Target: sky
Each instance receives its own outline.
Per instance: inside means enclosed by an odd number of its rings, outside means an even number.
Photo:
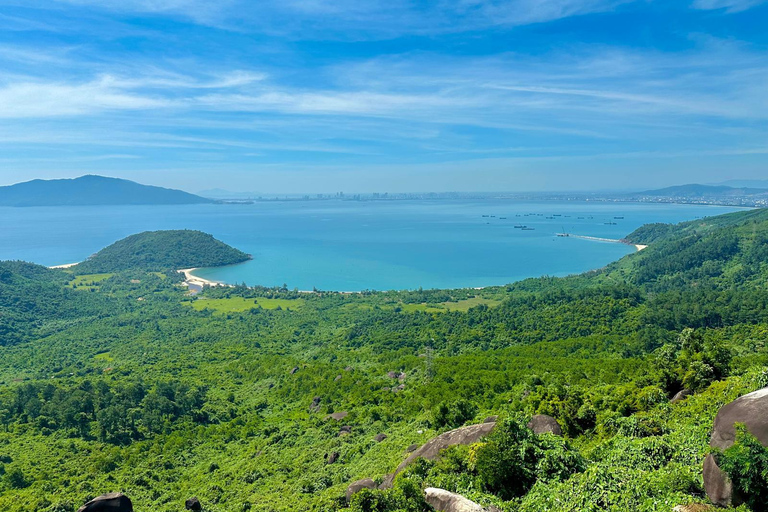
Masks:
[[[195,192],[214,188],[262,193],[469,191],[543,191],[644,189],[692,182],[710,183],[733,179],[768,179],[768,0],[145,0],[0,0],[0,186],[28,180],[99,174]]]

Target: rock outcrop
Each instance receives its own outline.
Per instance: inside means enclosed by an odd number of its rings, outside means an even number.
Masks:
[[[432,439],[419,448],[414,451],[402,462],[392,474],[387,475],[379,488],[384,489],[390,488],[396,475],[418,458],[424,458],[430,460],[438,459],[441,451],[451,446],[458,445],[467,445],[472,444],[478,441],[483,437],[489,434],[496,426],[496,422],[489,422],[462,427],[442,434]]]
[[[527,425],[535,434],[551,433],[558,436],[562,435],[562,430],[556,419],[548,415],[539,414],[533,416]]]
[[[458,494],[447,491],[442,489],[429,487],[425,489],[424,493],[426,502],[433,507],[436,511],[443,512],[487,512],[482,506]]]
[[[365,478],[352,483],[348,487],[346,493],[346,501],[349,503],[353,495],[363,489],[376,489],[376,483],[370,478]]]
[[[79,512],[133,512],[132,502],[128,497],[121,493],[110,493],[98,497],[88,502],[77,510]]]
[[[724,450],[733,445],[736,438],[735,423],[744,423],[747,430],[759,440],[763,446],[768,446],[768,387],[743,396],[724,406],[719,410],[715,419],[710,444],[712,448]],[[729,478],[718,466],[714,456],[710,453],[704,461],[703,474],[705,490],[711,501],[720,506],[735,506],[743,503],[744,499],[735,492]]]

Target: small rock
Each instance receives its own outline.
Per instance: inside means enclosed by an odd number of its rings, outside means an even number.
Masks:
[[[325,417],[326,421],[328,419],[332,419],[338,421],[339,421],[347,417],[349,413],[346,411],[338,411],[340,412],[336,412],[326,415]]]
[[[670,402],[674,404],[675,403],[679,402],[689,396],[692,395],[692,391],[688,389],[683,389],[674,395]]]
[[[200,511],[202,510],[202,506],[198,498],[197,497],[193,497],[188,499],[185,501],[185,507],[187,510],[196,511]]]
[[[548,415],[539,414],[533,416],[527,425],[535,434],[539,434],[550,433],[558,436],[562,436],[562,430],[556,419]]]
[[[374,440],[377,442],[381,442],[387,438],[388,437],[386,434],[382,433],[375,435]]]
[[[335,382],[337,382],[341,380],[342,379],[342,375],[337,375],[334,379]]]
[[[299,371],[299,367],[295,367],[291,369],[289,373],[292,375]]]
[[[486,418],[485,419],[483,422],[484,423],[493,423],[497,422],[498,418],[497,414]]]
[[[482,506],[472,501],[461,495],[437,488],[427,487],[424,492],[425,501],[434,508],[437,512],[486,512]]]
[[[418,449],[420,445],[418,444],[412,444],[407,447],[406,451],[410,453],[413,452]]]
[[[346,501],[349,502],[352,496],[358,492],[363,489],[375,489],[376,485],[374,481],[370,478],[365,478],[352,483],[348,487],[346,493]]]
[[[331,454],[326,457],[326,460],[327,464],[332,464],[336,462],[339,458],[340,454],[337,452],[332,452]]]
[[[686,505],[678,505],[673,508],[673,512],[707,512],[716,510],[712,506],[703,504],[690,504]]]
[[[322,399],[318,396],[315,396],[312,401],[311,405],[309,407],[309,412],[318,412],[320,408],[320,404]]]

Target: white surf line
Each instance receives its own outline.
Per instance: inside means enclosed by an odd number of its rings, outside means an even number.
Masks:
[[[647,245],[639,244],[633,244],[620,239],[612,239],[597,237],[583,235],[579,235],[567,233],[556,233],[557,236],[571,238],[576,238],[594,241],[604,242],[611,243],[617,243],[634,246],[638,251],[642,250],[648,247]]]

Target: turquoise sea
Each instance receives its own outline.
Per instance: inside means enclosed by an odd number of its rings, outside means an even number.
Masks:
[[[545,275],[561,276],[598,268],[635,250],[627,245],[557,237],[559,231],[618,240],[646,222],[677,222],[730,212],[738,208],[697,205],[650,204],[567,201],[455,200],[407,201],[323,201],[261,202],[250,205],[124,206],[0,208],[0,259],[23,259],[48,266],[81,261],[117,239],[142,231],[164,229],[199,229],[253,255],[254,260],[236,266],[196,271],[200,277],[224,282],[271,286],[286,284],[289,288],[345,291],[430,288],[478,287],[503,284],[525,278]],[[518,229],[514,225],[527,225],[529,230]]]

